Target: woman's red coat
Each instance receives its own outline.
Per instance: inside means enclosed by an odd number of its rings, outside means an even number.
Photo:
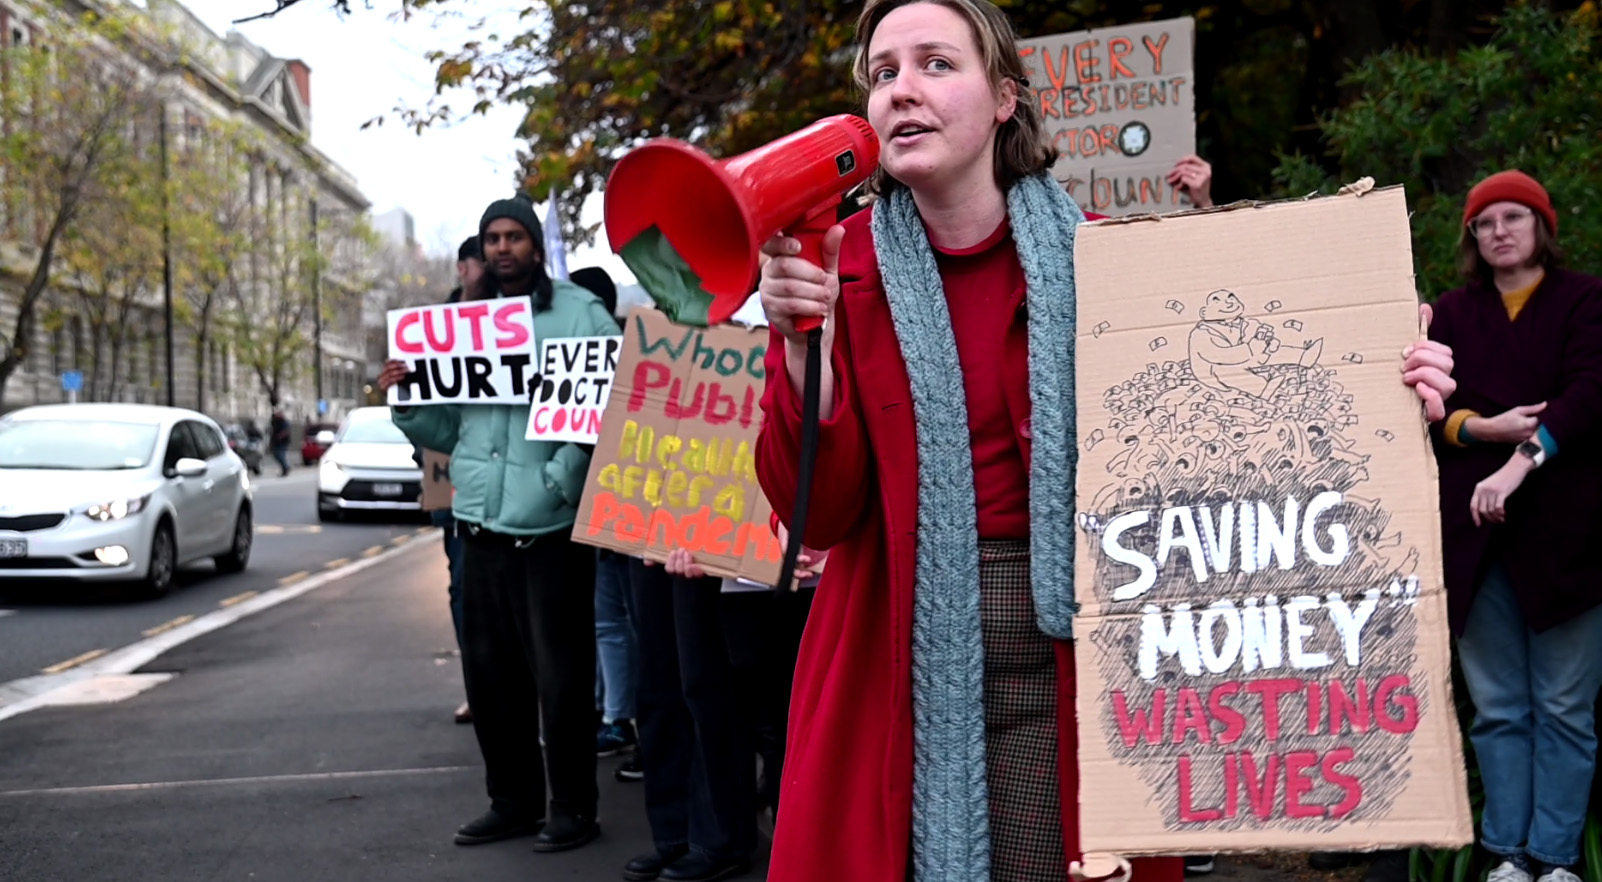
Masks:
[[[795,675],[780,813],[768,878],[772,882],[904,882],[908,877],[913,767],[913,726],[910,659],[916,541],[917,461],[910,383],[878,272],[868,222],[870,210],[849,218],[840,260],[841,294],[837,308],[833,360],[837,384],[835,415],[823,425],[805,545],[832,551],[805,630]],[[757,447],[757,472],[774,509],[787,515],[794,503],[800,434],[800,403],[787,378],[781,338],[774,332],[766,362],[765,421]],[[1074,662],[1070,643],[1058,642],[1059,778],[1064,809],[1065,849],[1071,860],[1078,858],[1078,784]],[[1176,882],[1184,875],[1178,858],[1135,862],[1138,882]],[[1010,376],[1027,377],[1027,347],[1010,344],[1004,355]],[[1026,383],[1012,390],[1014,413],[1029,411]],[[1029,443],[1027,424],[1018,426],[1020,444],[1027,462]]]

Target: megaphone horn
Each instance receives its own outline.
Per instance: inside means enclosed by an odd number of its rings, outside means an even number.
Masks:
[[[714,298],[707,320],[714,325],[728,320],[754,291],[762,243],[781,231],[802,241],[802,256],[821,265],[821,237],[833,225],[841,195],[865,181],[878,165],[879,142],[869,123],[857,116],[838,114],[753,150],[719,162],[685,142],[667,138],[652,139],[623,157],[614,167],[605,189],[604,220],[609,239],[616,248],[655,226]]]

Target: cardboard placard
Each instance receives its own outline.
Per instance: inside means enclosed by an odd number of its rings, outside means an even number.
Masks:
[[[595,444],[598,440],[603,416],[608,402],[622,344],[622,336],[554,338],[543,341],[540,362],[540,379],[531,406],[526,438],[530,440]]]
[[[1194,19],[1188,17],[1048,36],[1020,42],[1019,50],[1043,113],[1047,133],[1060,155],[1052,173],[1085,210],[1112,216],[1173,211],[1189,206],[1189,200],[1165,178],[1179,159],[1195,152],[1195,122],[1193,89]]]
[[[530,401],[529,379],[535,372],[538,349],[531,298],[519,297],[394,309],[387,313],[389,359],[405,361],[413,370],[388,392],[388,404],[412,406],[455,403],[524,405]]]
[[[696,328],[674,324],[656,309],[635,308],[626,320],[616,375],[573,532],[574,540],[661,562],[675,547],[688,549],[709,574],[773,584],[778,578],[783,551],[770,526],[770,508],[755,474],[755,442],[763,420],[760,405],[768,331],[731,326]]]
[[[1076,618],[1082,843],[1085,851],[1135,855],[1275,849],[1344,851],[1417,845],[1458,847],[1473,841],[1462,748],[1453,698],[1434,459],[1418,399],[1400,380],[1401,351],[1420,336],[1406,201],[1400,187],[1353,195],[1082,225],[1076,243],[1078,424]]]
[[[448,510],[452,507],[454,492],[449,473],[450,455],[424,448],[423,455],[423,472],[421,506],[424,511]]]

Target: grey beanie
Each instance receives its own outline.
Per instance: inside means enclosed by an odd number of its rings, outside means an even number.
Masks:
[[[481,218],[479,230],[481,237],[492,221],[503,218],[510,219],[525,227],[534,241],[539,252],[543,253],[544,246],[542,226],[537,216],[533,202],[525,196],[520,194],[511,198],[498,200],[490,204]]]

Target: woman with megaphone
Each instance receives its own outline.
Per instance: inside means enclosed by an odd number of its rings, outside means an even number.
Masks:
[[[775,510],[789,513],[797,493],[806,339],[795,320],[825,317],[817,474],[804,544],[832,552],[805,633],[796,672],[783,800],[769,876],[771,881],[1063,882],[1079,859],[1074,660],[1069,642],[1073,604],[1074,238],[1085,215],[1049,174],[1055,160],[1006,15],[987,0],[869,0],[859,21],[855,79],[867,94],[867,117],[882,143],[874,205],[825,236],[821,265],[802,258],[796,239],[770,241],[759,291],[774,332],[756,468]],[[1450,352],[1421,342],[1407,354],[1403,375],[1435,419],[1452,388]],[[1179,880],[1180,859],[1134,860],[1135,882]]]

